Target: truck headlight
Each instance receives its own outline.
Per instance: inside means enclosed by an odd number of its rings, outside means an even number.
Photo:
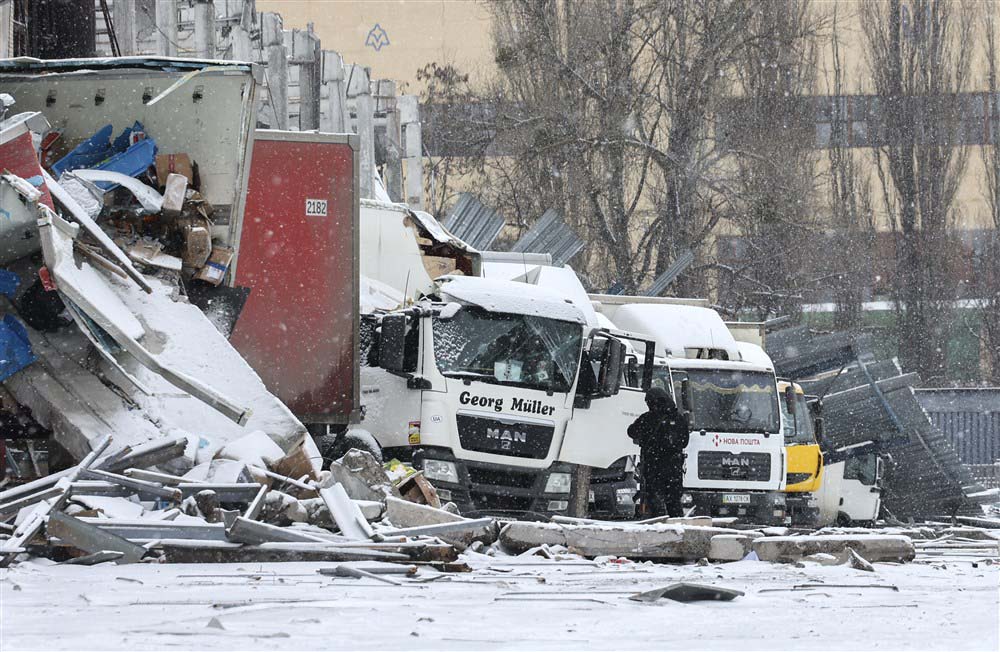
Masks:
[[[548,478],[544,489],[545,493],[566,494],[570,493],[571,485],[571,473],[566,473],[559,472],[555,473],[551,473]]]
[[[459,481],[456,466],[453,462],[433,459],[424,459],[423,466],[424,476],[430,480],[438,480],[454,484],[458,484]]]

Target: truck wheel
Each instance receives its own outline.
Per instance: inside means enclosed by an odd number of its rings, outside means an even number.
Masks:
[[[369,453],[381,464],[383,460],[382,450],[375,440],[366,430],[350,430],[343,433],[314,436],[317,446],[323,457],[323,466],[327,467],[329,463],[340,458],[351,449],[358,449]]]
[[[839,511],[836,520],[836,525],[840,527],[849,527],[852,525],[852,521],[848,514]]]

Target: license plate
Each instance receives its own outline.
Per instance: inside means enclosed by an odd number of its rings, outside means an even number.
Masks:
[[[751,500],[750,496],[745,494],[724,494],[722,501],[725,504],[750,504]]]
[[[589,490],[589,496],[588,501],[591,502],[595,502],[595,494],[593,490]]]

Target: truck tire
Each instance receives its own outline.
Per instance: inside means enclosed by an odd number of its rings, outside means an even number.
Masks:
[[[852,527],[852,521],[848,514],[844,512],[838,512],[836,519],[836,525],[840,527]]]
[[[313,437],[323,458],[323,468],[328,467],[329,463],[340,458],[351,449],[358,449],[370,453],[379,463],[383,463],[383,457],[381,448],[370,434],[363,430],[349,430],[345,432],[326,434]]]

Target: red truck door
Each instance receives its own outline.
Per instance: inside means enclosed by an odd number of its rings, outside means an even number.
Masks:
[[[241,229],[236,256],[234,284],[251,290],[229,340],[258,373],[266,385],[304,423],[347,423],[356,420],[359,412],[358,345],[359,309],[359,198],[357,136],[347,135],[257,130],[254,136]]]

